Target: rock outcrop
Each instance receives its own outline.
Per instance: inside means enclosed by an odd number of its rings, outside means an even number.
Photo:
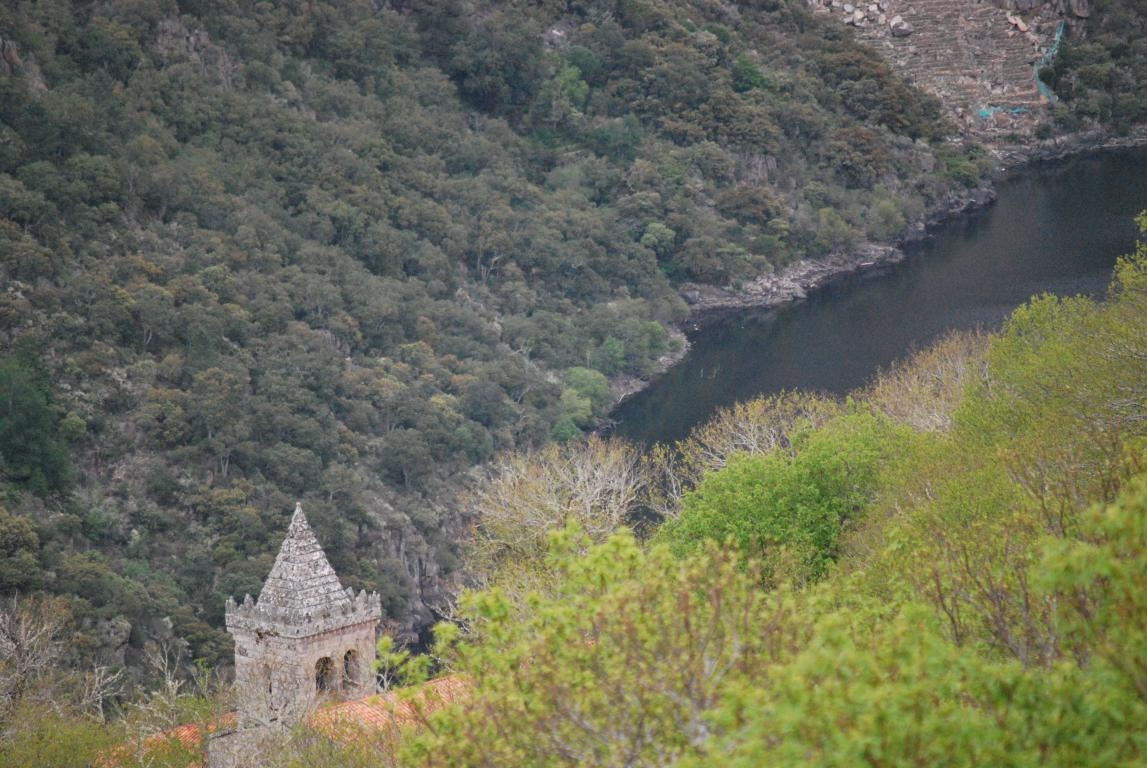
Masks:
[[[890,32],[893,37],[905,37],[909,35],[914,31],[914,27],[909,23],[903,20],[902,16],[896,14],[889,23],[889,28]]]
[[[705,285],[685,284],[680,287],[679,293],[697,314],[716,311],[776,307],[806,298],[808,293],[844,276],[866,269],[897,263],[905,257],[904,252],[896,247],[866,243],[846,252],[838,252],[822,258],[802,260],[788,267],[779,274],[767,274],[759,276],[738,289]]]
[[[48,90],[39,67],[31,57],[22,58],[19,52],[17,44],[12,40],[0,37],[0,73],[9,76],[21,76],[26,78],[36,92],[42,93]]]

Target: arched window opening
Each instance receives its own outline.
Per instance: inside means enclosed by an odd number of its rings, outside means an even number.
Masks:
[[[316,662],[315,669],[315,677],[316,691],[320,694],[331,692],[338,689],[338,682],[339,678],[334,661],[329,657],[323,657]]]
[[[361,676],[360,672],[359,655],[355,650],[351,649],[346,652],[343,659],[344,687],[349,688],[355,688],[360,684]]]

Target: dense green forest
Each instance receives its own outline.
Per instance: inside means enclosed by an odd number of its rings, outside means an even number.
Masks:
[[[395,732],[372,724],[339,737],[303,725],[260,759],[275,766],[650,766],[865,765],[1134,766],[1147,760],[1147,376],[1147,245],[1119,263],[1107,301],[1040,296],[1015,312],[1000,334],[958,333],[892,369],[843,402],[797,393],[761,398],[720,413],[669,452],[594,439],[511,458],[481,484],[472,503],[502,513],[486,517],[467,552],[485,585],[462,594],[456,615],[438,626],[432,654],[415,658],[383,643],[382,667],[389,683],[422,681],[431,663],[466,683],[445,707],[409,687],[415,722]],[[227,701],[162,687],[109,724],[61,709],[95,686],[48,667],[28,674],[10,721],[20,724],[0,754],[14,765],[66,765],[71,757],[121,754],[124,764],[182,766],[202,757],[202,745],[141,739],[159,726],[212,721]],[[62,626],[50,602],[25,602],[20,611],[26,626]],[[656,504],[667,521],[635,535],[623,521]],[[65,757],[52,736],[61,732],[72,741]]]
[[[862,538],[851,511],[886,496],[886,468],[945,452],[891,416],[797,395],[737,411],[784,414],[743,448],[795,443],[803,452],[728,459],[716,425],[680,455],[665,447],[648,457],[584,435],[599,425],[622,379],[648,377],[681,342],[673,330],[689,313],[677,290],[686,281],[729,285],[870,239],[893,242],[982,178],[992,164],[985,150],[950,133],[933,99],[913,89],[838,23],[810,15],[800,0],[759,0],[735,5],[701,0],[207,2],[13,0],[0,6],[0,582],[8,629],[45,627],[48,653],[4,662],[4,727],[52,698],[103,715],[141,690],[166,685],[148,705],[174,722],[177,681],[227,662],[232,647],[221,627],[224,599],[260,589],[296,498],[301,500],[344,584],[381,591],[389,630],[409,641],[425,634],[464,572],[472,585],[497,585],[519,606],[536,588],[560,589],[574,565],[549,552],[550,512],[565,520],[562,471],[537,472],[542,456],[602,471],[597,520],[582,520],[566,549],[582,553],[581,535],[654,572],[694,558],[726,558],[711,571],[788,589],[822,582]],[[1066,114],[1124,125],[1142,116],[1127,104],[1142,50],[1133,25],[1119,23],[1135,2],[1100,4],[1096,33],[1055,65]],[[671,517],[649,553],[609,536],[638,504],[645,518]],[[798,504],[816,519],[741,520],[721,517],[740,503]],[[772,497],[740,499],[739,481],[775,479]],[[538,510],[512,505],[523,483],[554,501]],[[717,554],[704,540],[729,537],[745,552]],[[864,458],[857,468],[838,454],[842,446]],[[491,542],[499,525],[522,535]],[[478,545],[461,544],[474,522]]]
[[[594,426],[611,405],[610,380],[648,375],[677,344],[669,329],[688,312],[674,287],[684,279],[726,284],[870,237],[893,238],[956,187],[976,182],[986,161],[980,150],[947,141],[935,102],[910,88],[837,25],[809,17],[800,3],[615,2],[557,3],[182,2],[22,0],[0,8],[0,339],[3,343],[0,488],[7,524],[3,590],[68,595],[83,647],[100,662],[139,664],[145,642],[173,635],[190,643],[188,656],[214,664],[229,658],[229,639],[220,629],[224,599],[259,589],[295,498],[302,498],[336,568],[350,585],[380,590],[388,617],[406,632],[429,626],[457,560],[464,511],[453,500],[469,469],[504,451],[569,439]]]
[[[544,557],[495,570],[487,588],[464,595],[457,622],[440,626],[438,656],[472,682],[472,691],[407,733],[394,765],[647,766],[871,765],[1132,766],[1147,761],[1147,418],[1147,246],[1134,256],[1119,263],[1106,303],[1041,296],[1015,312],[999,335],[963,334],[945,340],[841,402],[800,394],[765,398],[728,410],[679,445],[672,463],[681,484],[666,521],[642,545],[627,530],[608,535],[572,485],[565,517],[556,516]],[[631,505],[657,485],[658,455],[637,469],[621,463],[612,471],[636,489]],[[393,745],[365,742],[344,749],[336,764],[365,765],[396,753]]]
[[[1070,130],[1076,130],[1088,121],[1096,121],[1125,131],[1147,118],[1147,96],[1142,85],[1147,78],[1147,4],[1139,0],[1095,0],[1094,21],[1088,21],[1079,34],[1067,36],[1056,59],[1040,72],[1041,79],[1051,85],[1062,102],[1055,112],[1057,123]]]

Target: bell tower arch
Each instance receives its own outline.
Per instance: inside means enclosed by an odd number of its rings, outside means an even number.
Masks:
[[[277,558],[257,600],[247,594],[241,604],[229,599],[226,605],[226,626],[235,643],[235,687],[237,692],[240,726],[294,725],[325,696],[358,697],[372,692],[370,662],[375,657],[376,627],[382,616],[379,594],[343,589],[298,504]]]

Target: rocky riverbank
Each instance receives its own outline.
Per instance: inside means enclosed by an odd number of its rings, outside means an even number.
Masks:
[[[865,242],[847,251],[838,251],[818,259],[805,259],[788,266],[778,274],[763,274],[736,288],[704,284],[683,283],[678,291],[690,308],[690,315],[681,326],[669,329],[676,349],[658,359],[654,373],[646,378],[624,376],[611,378],[610,385],[614,409],[626,399],[648,387],[651,382],[685,357],[690,345],[686,331],[729,313],[746,310],[777,308],[805,299],[811,293],[845,276],[898,263],[906,257],[905,246],[924,240],[928,229],[947,219],[991,204],[995,199],[995,189],[986,186],[951,193],[944,204],[934,209],[925,222],[919,222],[907,232],[901,244],[896,245]],[[607,418],[603,426],[610,426]]]
[[[674,348],[668,353],[662,356],[656,361],[654,373],[650,377],[642,378],[629,375],[617,376],[610,378],[610,389],[613,400],[611,411],[615,408],[624,400],[648,387],[653,380],[667,371],[685,357],[691,345],[689,340],[683,328],[671,327],[668,331]],[[606,419],[602,426],[607,428],[612,425],[612,421]]]
[[[658,376],[683,359],[690,346],[685,331],[734,312],[755,309],[779,308],[805,299],[811,293],[841,278],[862,271],[895,265],[906,257],[905,249],[926,239],[928,230],[954,217],[970,213],[992,204],[996,198],[995,188],[990,184],[970,189],[953,191],[942,204],[932,208],[925,221],[910,227],[899,244],[863,243],[848,251],[832,253],[822,258],[801,260],[774,274],[763,274],[738,287],[687,283],[679,286],[679,292],[690,308],[690,316],[680,328],[671,329],[671,335],[679,344],[677,350],[660,358],[655,374],[647,378],[625,377],[611,381],[615,407],[629,397],[643,390]],[[1113,149],[1127,149],[1147,145],[1147,126],[1140,126],[1126,135],[1112,135],[1109,131],[1094,130],[1014,145],[989,145],[988,150],[998,159],[1000,173],[1014,171],[1025,164],[1058,160],[1083,153]]]
[[[1139,125],[1124,135],[1113,135],[1110,130],[1099,128],[1041,140],[1032,140],[1016,144],[989,144],[988,149],[1000,161],[1000,171],[1011,170],[1028,163],[1058,160],[1083,153],[1115,149],[1129,149],[1147,145],[1147,125]]]
[[[821,258],[800,260],[775,274],[763,274],[736,288],[690,283],[681,284],[679,292],[691,309],[690,324],[694,326],[704,321],[706,315],[748,309],[764,309],[782,306],[806,298],[808,294],[844,276],[897,263],[905,258],[905,246],[925,239],[928,229],[948,219],[990,205],[997,195],[991,186],[951,192],[943,204],[932,210],[925,222],[919,222],[908,230],[900,244],[863,243],[847,251],[838,251]]]
[[[787,267],[779,273],[762,275],[737,288],[689,283],[680,285],[679,293],[692,310],[688,323],[693,327],[705,321],[708,315],[740,310],[778,307],[806,298],[809,293],[830,283],[835,279],[864,270],[896,264],[905,258],[904,247],[925,240],[928,230],[954,217],[972,212],[992,204],[996,198],[995,188],[989,184],[971,189],[953,191],[943,203],[930,211],[925,222],[918,222],[906,232],[901,242],[895,245],[866,242],[846,252],[835,252],[823,258],[802,260]],[[1013,171],[1025,164],[1058,160],[1083,153],[1115,149],[1128,149],[1147,145],[1147,125],[1137,128],[1125,135],[1113,135],[1108,130],[1098,129],[1017,144],[988,145],[989,152],[1000,161],[999,172]]]
[[[764,274],[737,288],[688,283],[681,286],[679,291],[692,310],[691,322],[696,322],[699,314],[721,311],[776,307],[806,298],[809,293],[823,286],[835,278],[869,268],[897,263],[906,256],[902,249],[894,246],[865,243],[847,252],[840,252],[818,259],[805,259],[791,265],[777,274]]]

